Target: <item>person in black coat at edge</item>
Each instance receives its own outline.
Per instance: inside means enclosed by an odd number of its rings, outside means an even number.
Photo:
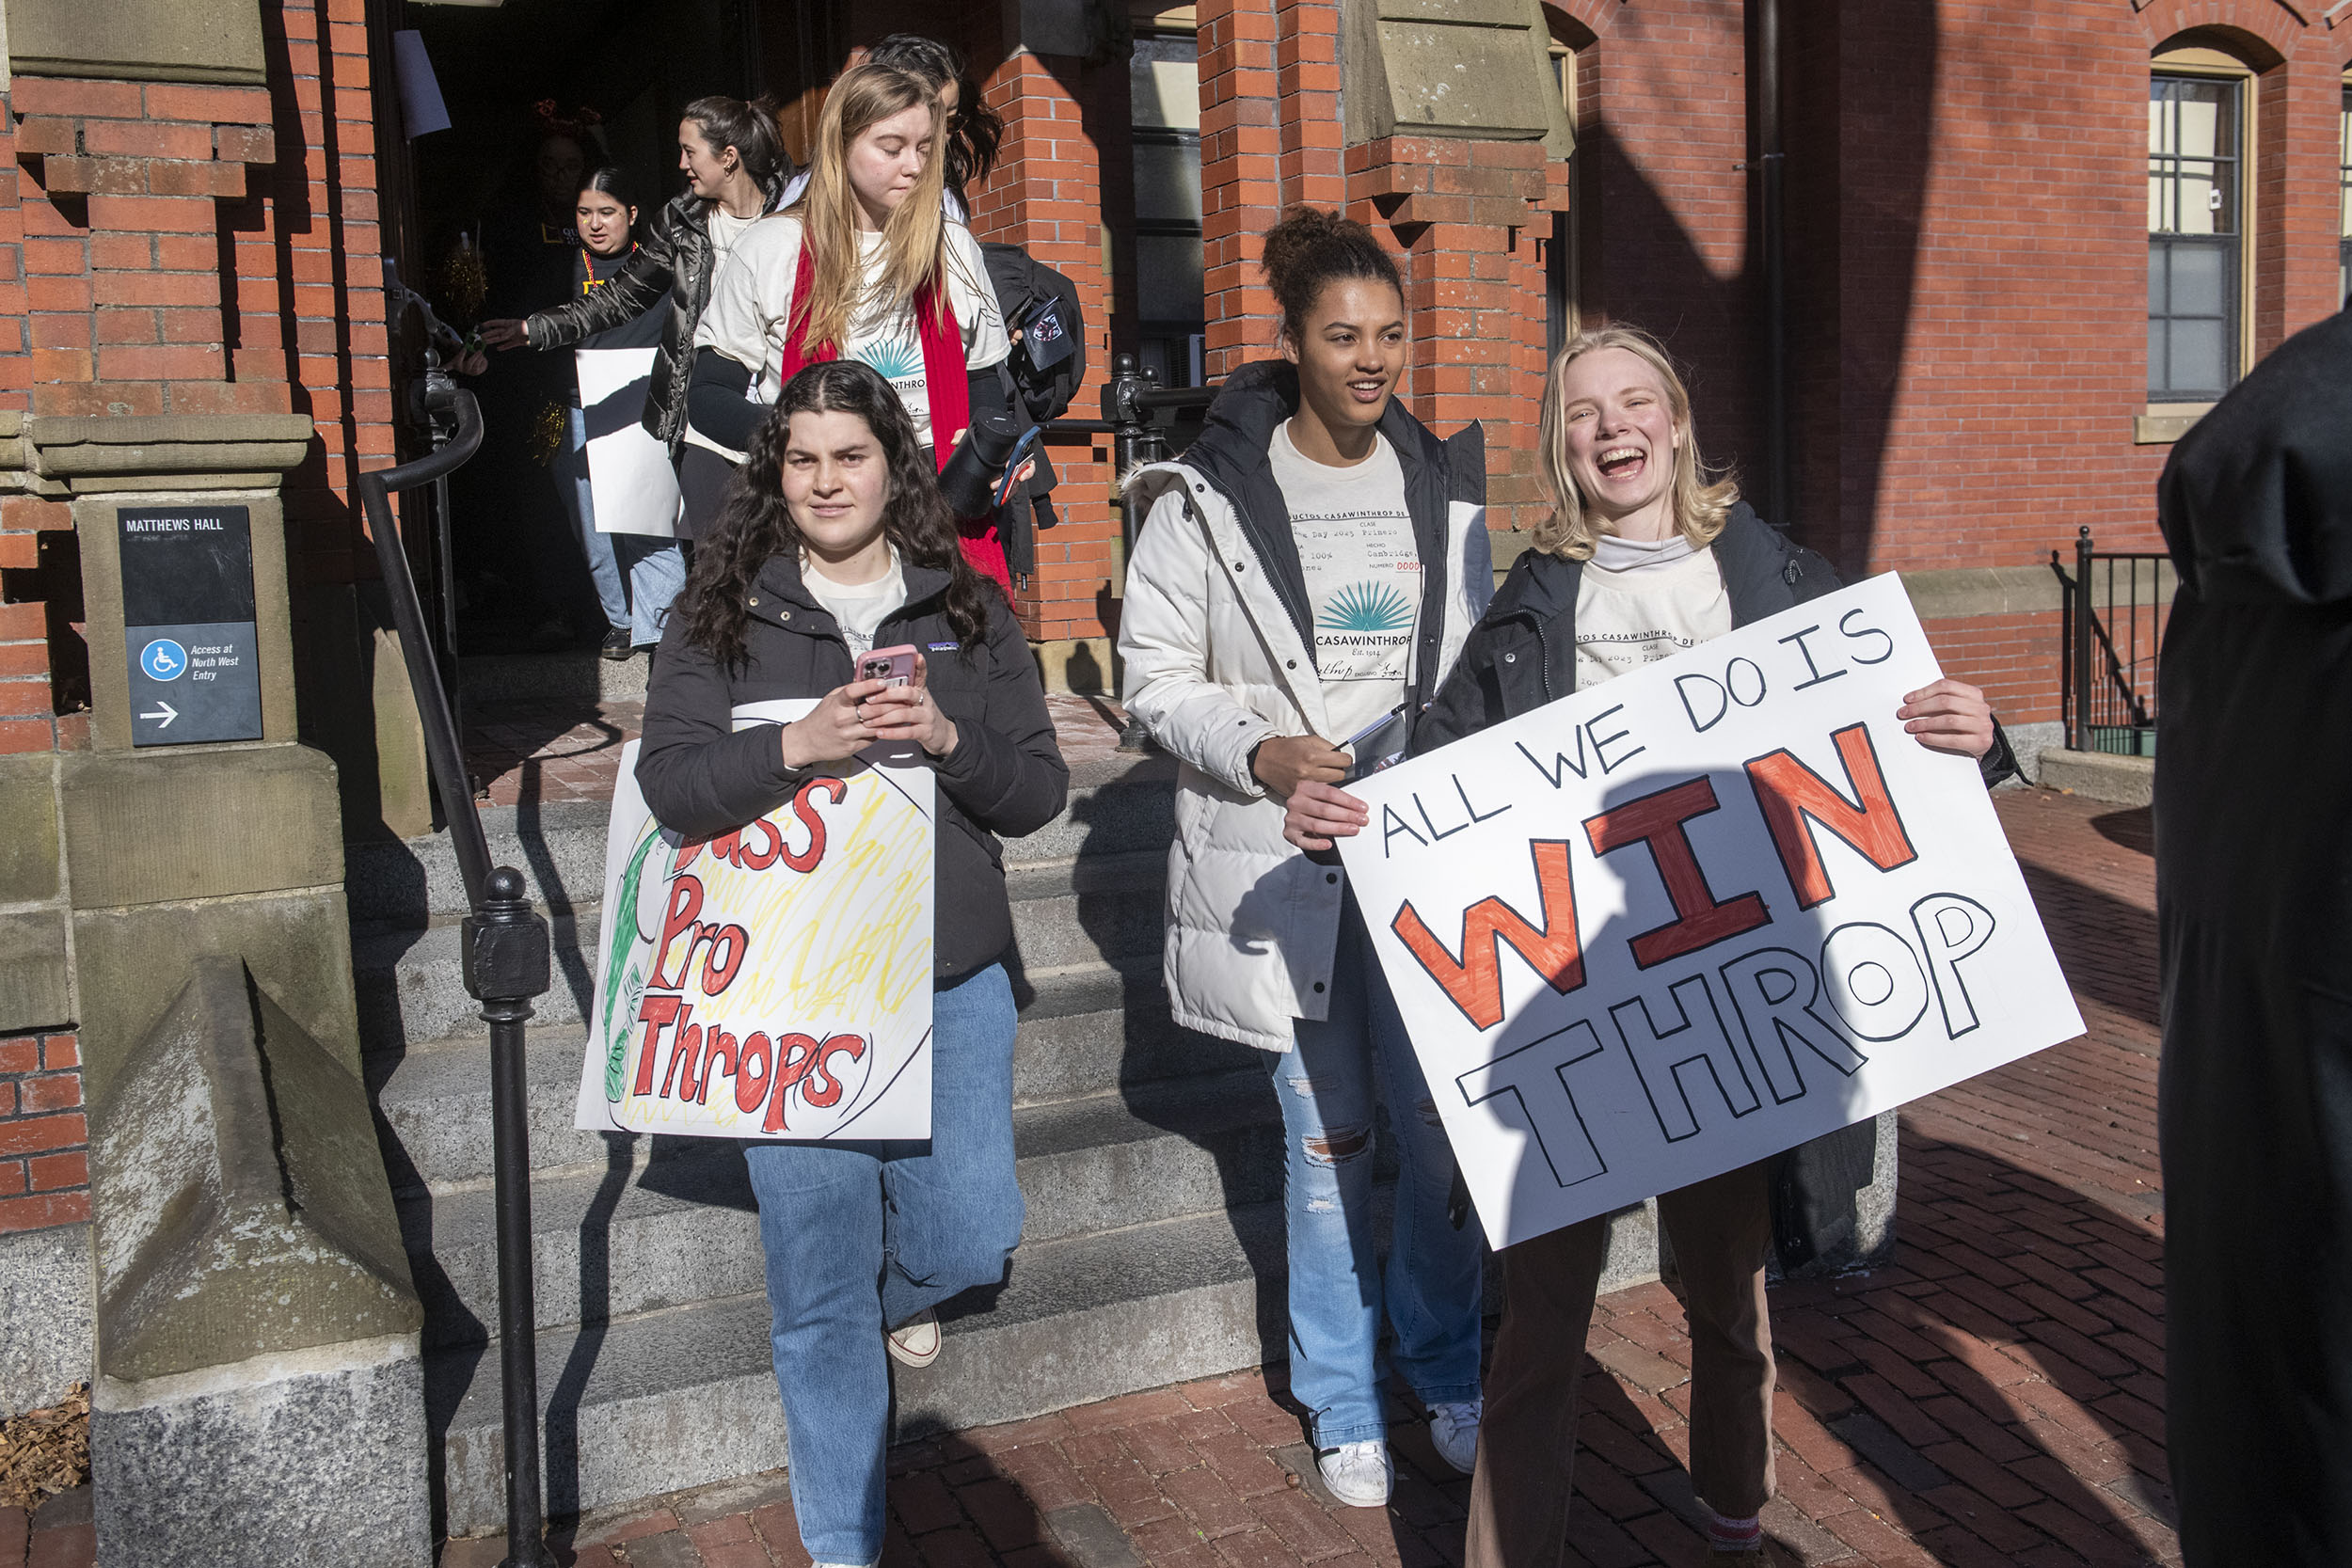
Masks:
[[[2179,580],[2161,651],[2154,803],[2162,1013],[2159,1108],[2165,1210],[2168,1446],[2185,1560],[2192,1567],[2352,1564],[2352,314],[2303,330],[2266,358],[2176,445],[2158,486],[2159,519]]]
[[[803,1544],[816,1563],[868,1568],[882,1554],[890,1390],[885,1354],[920,1367],[941,1350],[934,1307],[966,1289],[1000,1281],[1024,1221],[1010,1125],[1015,1004],[1002,961],[1013,935],[998,837],[1034,832],[1062,809],[1069,779],[1028,645],[1004,595],[970,565],[897,392],[865,363],[834,359],[799,372],[757,429],[666,630],[651,675],[637,778],[652,813],[665,827],[696,838],[740,827],[786,803],[804,782],[881,741],[916,742],[937,776],[931,1134],[927,1144],[750,1142],[745,1154],[761,1217],[775,1369],[792,1442],[791,1489]],[[880,642],[918,649],[912,685],[855,679],[855,660]],[[792,723],[733,728],[739,705],[816,698],[815,709]]]
[[[1519,557],[1413,735],[1420,754],[1841,587],[1828,562],[1760,521],[1727,479],[1710,483],[1697,446],[1688,394],[1661,344],[1638,329],[1613,325],[1579,334],[1552,363],[1541,413],[1542,472],[1554,511]],[[1760,1564],[1769,1553],[1757,1515],[1772,1493],[1771,1403],[1774,1374],[1764,1276],[1775,1242],[1787,1268],[1852,1241],[1854,1193],[1872,1179],[1875,1129],[1867,1120],[1784,1154],[1660,1196],[1659,1214],[1681,1272],[1692,1342],[1691,1478],[1707,1516],[1711,1560]],[[1605,1216],[1534,1238],[1504,1250],[1504,1313],[1487,1377],[1466,1546],[1467,1568],[1551,1568],[1565,1560],[1577,1400],[1585,1338],[1608,1244]],[[2015,770],[2010,751],[1979,689],[1945,678],[1907,696],[1897,716],[1923,746],[1977,759],[1988,788]],[[1369,818],[1361,801],[1327,784],[1307,784],[1292,797],[1288,832],[1311,851],[1362,830]]]

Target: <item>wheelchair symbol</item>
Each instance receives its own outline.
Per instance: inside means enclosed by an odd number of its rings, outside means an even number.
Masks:
[[[171,639],[163,638],[151,641],[142,651],[139,657],[140,667],[151,679],[169,682],[183,673],[188,666],[185,647]]]

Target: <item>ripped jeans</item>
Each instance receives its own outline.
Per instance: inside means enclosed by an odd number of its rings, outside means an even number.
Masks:
[[[1456,1230],[1446,1218],[1454,1162],[1351,889],[1344,897],[1327,1021],[1296,1020],[1295,1051],[1269,1058],[1284,1125],[1291,1391],[1310,1411],[1316,1448],[1386,1438],[1380,1339],[1384,1312],[1393,1338],[1388,1363],[1426,1404],[1478,1399],[1482,1302],[1482,1230],[1474,1215]],[[1374,1220],[1375,1083],[1397,1144],[1398,1172],[1391,1242],[1384,1272],[1378,1259]]]

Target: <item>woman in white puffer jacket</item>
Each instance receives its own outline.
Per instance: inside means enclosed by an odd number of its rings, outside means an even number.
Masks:
[[[1246,365],[1223,384],[1202,434],[1179,461],[1142,468],[1129,481],[1151,506],[1128,569],[1120,634],[1125,706],[1181,764],[1170,861],[1165,979],[1180,1024],[1266,1050],[1284,1119],[1292,1392],[1309,1410],[1323,1477],[1343,1502],[1379,1507],[1391,1492],[1378,1345],[1384,1314],[1395,1338],[1389,1360],[1430,1410],[1438,1451],[1468,1474],[1479,1418],[1480,1239],[1448,1209],[1454,1161],[1337,857],[1311,858],[1284,838],[1284,800],[1301,782],[1339,783],[1356,767],[1398,753],[1492,593],[1482,433],[1474,424],[1441,442],[1393,399],[1408,341],[1397,270],[1366,229],[1335,214],[1297,209],[1264,237],[1264,269],[1283,313],[1282,359]],[[1399,1149],[1394,1231],[1384,1278],[1372,1228],[1375,1101],[1386,1100]]]

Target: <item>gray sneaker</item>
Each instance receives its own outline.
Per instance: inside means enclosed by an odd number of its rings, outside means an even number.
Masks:
[[[1478,1433],[1483,1412],[1483,1399],[1464,1402],[1442,1402],[1432,1405],[1429,1433],[1436,1451],[1446,1464],[1464,1475],[1471,1474],[1474,1465]]]

